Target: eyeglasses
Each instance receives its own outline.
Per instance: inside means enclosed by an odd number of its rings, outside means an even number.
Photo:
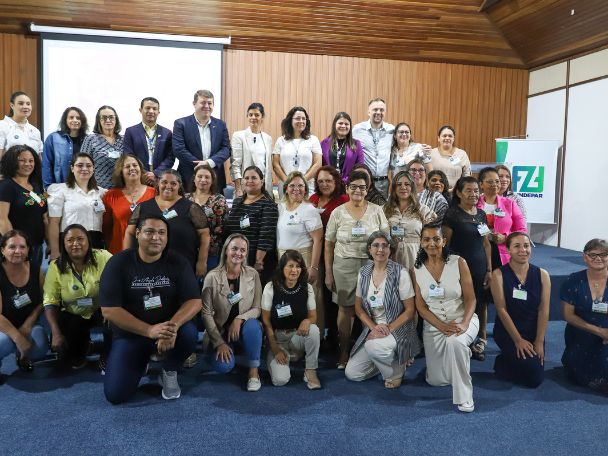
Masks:
[[[401,136],[408,135],[412,132],[408,131],[398,131],[397,134]]]
[[[100,117],[102,121],[112,121],[116,120],[116,116],[114,115],[101,115]]]
[[[608,256],[608,252],[600,253],[589,253],[585,252],[585,256],[586,255],[592,260],[601,259],[603,260],[607,258]]]
[[[387,243],[373,243],[372,242],[371,247],[378,250],[385,249],[389,248],[391,246]]]
[[[495,184],[496,185],[500,185],[500,180],[496,179],[498,180],[485,180],[484,182],[489,185]]]
[[[305,188],[305,185],[301,184],[289,184],[288,187],[288,189],[296,189],[300,190]]]
[[[306,121],[308,119],[305,117],[293,117],[292,120],[300,122],[302,121]]]
[[[409,171],[410,174],[423,174],[425,173],[425,169],[423,168],[410,168]]]
[[[86,238],[84,237],[77,237],[73,238],[67,238],[65,239],[65,243],[69,245],[73,245],[73,244],[77,243],[81,244],[85,242]]]
[[[363,185],[349,184],[348,187],[350,190],[354,192],[354,191],[358,190],[361,192],[366,192],[368,188],[367,185]]]
[[[164,230],[145,229],[141,231],[144,236],[148,238],[151,238],[157,235],[160,237],[166,236],[168,231]]]

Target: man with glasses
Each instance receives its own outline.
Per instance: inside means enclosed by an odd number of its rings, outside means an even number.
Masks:
[[[415,158],[408,165],[407,170],[415,185],[419,203],[428,207],[438,216],[432,225],[441,225],[445,214],[448,208],[448,202],[441,193],[433,191],[427,188],[426,183],[426,171],[423,160],[419,158]]]
[[[376,188],[383,194],[385,198],[388,198],[388,173],[389,169],[394,128],[392,124],[383,122],[386,111],[386,102],[381,98],[373,98],[368,104],[368,112],[369,120],[356,124],[353,129],[353,137],[361,142],[364,153],[364,162],[370,168]]]
[[[173,166],[174,160],[172,149],[172,131],[156,123],[160,112],[160,103],[155,97],[146,97],[141,101],[139,110],[142,116],[142,122],[126,129],[124,139],[124,153],[136,156],[144,164],[145,170],[142,170],[147,185],[154,186],[157,178],[164,170],[169,169]]]
[[[214,95],[208,90],[199,90],[195,93],[193,103],[195,114],[175,120],[173,131],[173,154],[179,161],[178,171],[182,177],[184,183],[188,188],[191,183],[195,167],[204,162],[208,163],[215,171],[217,178],[216,182],[218,190],[221,194],[226,186],[226,176],[224,166],[225,161],[230,157],[231,149],[228,131],[225,123],[221,120],[211,116],[214,106]]]
[[[177,379],[177,369],[195,349],[198,334],[196,326],[191,320],[202,308],[200,289],[191,267],[183,257],[166,249],[168,238],[168,225],[165,219],[159,216],[144,216],[137,222],[136,235],[139,246],[135,249],[128,249],[112,257],[106,266],[100,281],[100,302],[103,316],[112,324],[115,336],[108,359],[104,383],[105,396],[109,402],[116,404],[126,401],[135,394],[139,381],[146,371],[150,356],[155,353],[165,356],[159,379],[163,399],[177,399],[182,394]]]

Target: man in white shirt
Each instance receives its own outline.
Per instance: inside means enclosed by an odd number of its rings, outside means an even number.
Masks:
[[[384,117],[386,113],[386,104],[384,100],[380,98],[373,98],[368,104],[368,110],[369,120],[355,125],[353,129],[353,137],[361,142],[363,148],[365,164],[370,168],[376,188],[386,197],[388,197],[388,175],[393,137],[394,125],[384,122]]]
[[[173,152],[175,157],[180,160],[178,170],[187,188],[190,186],[194,172],[194,167],[206,161],[216,172],[218,192],[222,192],[226,185],[226,179],[224,167],[224,162],[230,157],[231,147],[226,124],[221,120],[211,116],[214,105],[214,96],[209,90],[200,90],[195,93],[193,102],[194,114],[175,121],[173,132]]]

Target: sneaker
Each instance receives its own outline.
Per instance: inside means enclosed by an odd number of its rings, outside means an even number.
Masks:
[[[308,389],[313,390],[319,389],[321,388],[321,384],[319,379],[316,373],[316,370],[310,369],[306,369],[303,379],[304,381],[307,385]]]
[[[473,400],[470,400],[458,405],[458,410],[462,412],[469,413],[473,412],[474,410],[474,404]]]
[[[165,371],[164,368],[158,378],[158,382],[162,387],[162,397],[167,400],[175,399],[179,398],[181,394],[181,390],[177,380],[177,371]]]
[[[253,377],[248,379],[247,386],[247,391],[250,392],[255,392],[259,391],[262,385],[260,379],[256,377]]]
[[[190,368],[194,367],[197,363],[197,354],[195,353],[193,353],[184,361],[183,366],[185,368]]]

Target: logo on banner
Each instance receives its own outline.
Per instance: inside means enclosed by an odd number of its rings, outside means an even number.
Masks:
[[[524,197],[539,198],[543,197],[545,166],[514,166],[512,169],[513,191],[518,193]]]

